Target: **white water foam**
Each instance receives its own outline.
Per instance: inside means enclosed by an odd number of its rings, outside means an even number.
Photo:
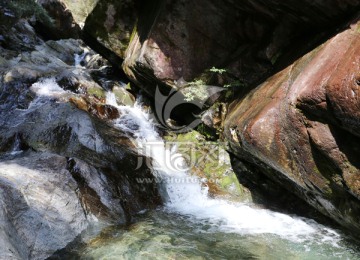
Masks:
[[[48,102],[49,98],[54,98],[58,100],[63,97],[67,97],[65,96],[69,93],[68,92],[61,88],[57,83],[55,79],[56,78],[44,78],[33,84],[30,88],[30,90],[36,94],[36,95],[35,99],[31,101],[27,109],[29,111],[31,111],[42,105],[47,102]]]
[[[224,200],[209,198],[207,188],[202,186],[200,181],[182,182],[164,182],[165,187],[161,187],[166,191],[166,195],[163,196],[166,203],[166,210],[190,216],[197,221],[203,221],[223,231],[244,234],[273,234],[295,242],[302,242],[306,241],[318,243],[326,243],[336,246],[341,236],[333,230],[325,227],[313,221],[276,212],[270,210],[254,208],[242,203],[235,204]],[[107,99],[108,104],[118,107],[121,113],[121,117],[114,122],[116,127],[126,132],[131,132],[136,138],[137,144],[141,149],[149,142],[157,145],[150,145],[151,149],[142,149],[144,155],[153,158],[153,169],[159,169],[154,172],[155,177],[181,179],[185,180],[189,177],[188,173],[171,166],[170,168],[165,159],[174,158],[181,159],[175,149],[171,150],[165,149],[165,144],[156,131],[153,122],[149,119],[149,115],[142,110],[141,106],[137,104],[133,107],[121,106],[117,106],[114,95],[108,92]]]
[[[31,85],[30,89],[34,92],[39,96],[57,97],[67,92],[59,86],[56,81],[55,78],[45,78]]]

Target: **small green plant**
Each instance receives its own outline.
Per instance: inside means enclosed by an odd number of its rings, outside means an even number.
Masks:
[[[221,69],[214,67],[213,67],[208,71],[220,74],[222,74],[226,72],[226,69]]]
[[[190,82],[185,85],[183,89],[184,90],[183,93],[185,101],[190,102],[196,99],[197,98],[201,100],[204,99],[208,98],[208,95],[207,88],[204,81],[200,79],[197,79],[197,80]]]
[[[239,87],[244,87],[245,85],[245,83],[239,80],[235,80],[228,84],[226,84],[223,86],[224,88]]]

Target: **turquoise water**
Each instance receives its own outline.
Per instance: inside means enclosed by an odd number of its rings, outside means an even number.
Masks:
[[[360,251],[355,245],[354,241],[348,240],[343,236],[332,236],[325,231],[324,227],[309,220],[310,225],[314,225],[325,233],[320,232],[310,237],[305,236],[303,240],[286,239],[278,235],[262,233],[258,234],[242,234],[238,232],[221,231],[221,227],[208,220],[201,221],[190,216],[184,216],[163,209],[153,211],[137,216],[136,222],[128,227],[114,226],[107,228],[97,237],[91,240],[87,244],[68,251],[67,259],[360,259]]]

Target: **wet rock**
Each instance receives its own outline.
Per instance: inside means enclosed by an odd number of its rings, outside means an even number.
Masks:
[[[21,20],[30,20],[34,22],[37,21],[48,25],[52,24],[51,18],[49,17],[47,13],[37,1],[27,0],[15,0],[11,1],[0,1],[0,30],[11,30],[14,25]]]
[[[359,76],[360,57],[360,44],[359,23],[357,18],[346,30],[338,34],[285,69],[268,79],[245,97],[232,103],[225,124],[225,134],[236,157],[250,167],[237,167],[239,178],[256,184],[257,180],[267,180],[274,186],[279,185],[301,198],[318,210],[354,232],[360,233],[360,197],[359,189],[360,177],[359,115],[359,87],[356,82]],[[262,181],[256,186],[274,195],[270,185],[260,185]]]
[[[208,127],[216,131],[221,132],[222,132],[223,128],[223,124],[227,113],[227,106],[225,103],[217,102],[212,106],[204,112],[201,118],[202,122]]]
[[[116,98],[117,103],[129,106],[133,106],[135,103],[135,97],[128,91],[122,86],[117,86],[113,87],[112,91],[114,94]]]
[[[36,34],[34,29],[27,20],[19,20],[9,27],[1,26],[0,31],[3,35],[3,39],[0,43],[2,50],[1,56],[5,56],[8,58],[12,58],[17,56],[20,52],[25,51],[32,51],[36,45],[42,44],[43,40]]]
[[[98,102],[100,101],[95,98],[78,97],[74,98],[70,98],[70,100],[69,101],[73,103],[78,108],[82,110],[90,113],[91,115],[95,116],[100,119],[108,119],[113,120],[119,117],[121,115],[120,114],[117,108],[113,106],[105,104],[102,102]]]
[[[91,13],[98,1],[99,0],[85,0],[81,1],[67,0],[62,0],[62,1],[71,12],[76,23],[83,27],[85,21],[89,14],[91,14]]]
[[[123,58],[131,37],[131,34],[136,22],[137,15],[136,17],[135,1],[129,0],[124,1],[108,0],[100,0],[86,20],[83,30],[86,37],[90,37],[95,40],[100,42],[100,43],[120,57]]]

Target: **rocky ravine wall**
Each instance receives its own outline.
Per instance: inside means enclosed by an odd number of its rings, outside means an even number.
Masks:
[[[125,222],[130,215],[138,210],[160,204],[155,186],[139,186],[125,169],[135,166],[137,157],[127,136],[110,128],[106,120],[112,117],[112,109],[104,105],[101,94],[109,86],[100,86],[93,73],[101,73],[99,66],[77,71],[73,66],[73,54],[82,52],[81,43],[72,41],[43,42],[26,21],[21,21],[10,30],[1,30],[0,44],[1,102],[0,119],[5,123],[1,125],[0,154],[2,158],[0,177],[1,193],[0,220],[3,224],[0,257],[43,258],[63,247],[83,231],[91,221],[92,214],[104,220],[119,220]],[[250,93],[233,103],[226,121],[225,134],[234,153],[233,164],[239,178],[271,192],[261,181],[268,179],[272,185],[285,187],[322,212],[355,231],[359,231],[359,191],[358,187],[359,161],[359,109],[358,89],[359,83],[359,26],[354,22],[350,27],[274,76]],[[232,1],[159,1],[149,4],[138,1],[109,1],[100,1],[86,21],[83,38],[90,42],[103,45],[110,60],[124,60],[123,67],[128,76],[151,94],[159,81],[173,87],[173,81],[183,77],[187,82],[213,66],[227,69],[231,75],[248,85],[260,80],[279,65],[292,63],[292,58],[309,47],[306,43],[310,39],[321,40],[324,31],[348,19],[359,7],[360,1],[286,1],[246,1],[240,4]],[[55,77],[60,86],[73,92],[60,99],[52,98],[29,109],[30,103],[39,97],[29,87],[43,77]],[[24,152],[16,159],[8,157],[18,139]],[[69,23],[64,23],[77,35],[78,28],[66,13]],[[139,169],[140,176],[151,177],[148,168]],[[54,232],[53,225],[66,227]],[[31,217],[33,225],[29,225],[27,216]],[[0,18],[8,19],[2,11]],[[62,23],[55,23],[61,29]],[[70,212],[63,211],[66,206]],[[55,185],[46,185],[47,181]]]
[[[239,179],[258,187],[273,185],[285,187],[317,209],[345,226],[360,231],[359,212],[359,133],[359,101],[358,97],[359,75],[359,28],[355,20],[348,29],[342,32],[344,24],[352,19],[359,9],[360,1],[352,0],[340,1],[240,1],[170,1],[165,0],[148,3],[144,1],[122,1],[100,0],[85,22],[84,38],[106,47],[110,59],[113,54],[120,58],[125,72],[129,77],[152,96],[158,82],[177,88],[176,80],[192,81],[212,67],[226,68],[228,75],[239,80],[244,87],[264,81],[259,87],[233,102],[225,123],[225,136],[229,140],[234,156],[233,163],[239,174]],[[335,37],[312,51],[323,40],[337,33]],[[223,79],[211,84],[224,84]],[[264,188],[270,195],[275,190]],[[269,75],[273,74],[278,70],[277,74],[266,80]]]

